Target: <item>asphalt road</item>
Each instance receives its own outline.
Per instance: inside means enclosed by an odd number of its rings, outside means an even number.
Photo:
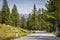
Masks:
[[[36,33],[30,34],[24,37],[18,38],[13,40],[60,40],[60,38],[59,38],[54,35],[53,34],[41,31],[39,32],[37,31]]]

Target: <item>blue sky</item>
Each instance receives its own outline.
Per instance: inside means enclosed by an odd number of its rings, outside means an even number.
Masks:
[[[20,13],[25,14],[30,14],[28,13],[32,12],[33,6],[35,2],[37,10],[39,9],[37,8],[45,8],[46,9],[45,5],[47,2],[47,0],[7,0],[8,2],[8,3],[10,10],[12,9],[14,4],[16,4],[19,14],[22,14]],[[2,2],[3,0],[0,0],[0,8],[1,10]]]

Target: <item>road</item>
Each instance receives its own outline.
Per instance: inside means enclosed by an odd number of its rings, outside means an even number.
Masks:
[[[13,40],[60,40],[60,38],[59,38],[54,35],[50,33],[41,31],[39,32],[37,31],[36,33],[30,34],[24,37],[18,38]]]

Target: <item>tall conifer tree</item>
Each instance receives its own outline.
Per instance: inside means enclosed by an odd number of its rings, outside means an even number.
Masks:
[[[15,4],[14,4],[11,15],[11,25],[14,26],[20,26],[20,19],[17,9]]]
[[[4,24],[10,24],[10,12],[7,2],[7,0],[3,0],[3,3],[1,11],[2,18],[1,23]]]
[[[26,24],[26,20],[24,16],[24,14],[21,18],[21,27],[25,29],[26,28],[27,28]]]
[[[31,30],[32,28],[32,15],[30,13],[28,19],[27,24],[27,28]]]
[[[38,28],[38,17],[36,7],[35,3],[34,5],[32,17],[32,28],[33,30],[37,30]]]

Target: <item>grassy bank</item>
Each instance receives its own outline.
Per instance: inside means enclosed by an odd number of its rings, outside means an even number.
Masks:
[[[59,39],[60,37],[60,31],[56,32],[52,32],[52,34],[56,35]]]
[[[13,38],[16,38],[16,30],[18,30],[18,37],[24,36],[30,33],[30,31],[23,29],[19,27],[14,27],[3,24],[0,24],[0,40],[9,40]]]

